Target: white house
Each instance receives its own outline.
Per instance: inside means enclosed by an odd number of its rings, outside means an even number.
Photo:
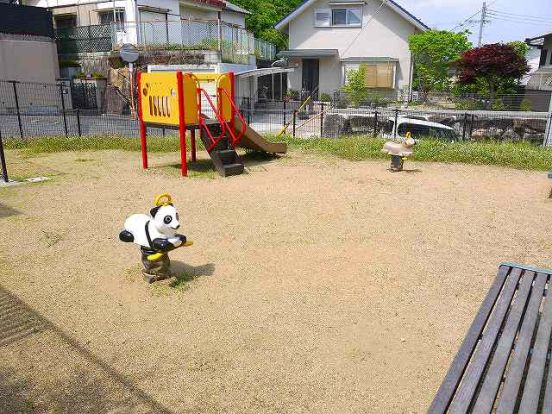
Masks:
[[[550,103],[552,99],[552,33],[547,33],[531,38],[525,40],[527,44],[535,48],[540,52],[540,56],[537,70],[532,71],[526,85],[525,94],[525,98],[531,102],[533,111],[548,111],[550,107]]]
[[[117,42],[137,44],[147,41],[164,42],[174,40],[175,44],[181,42],[183,29],[180,24],[181,19],[196,21],[211,22],[220,21],[228,25],[240,28],[245,28],[245,16],[250,12],[228,2],[220,0],[116,0],[108,1],[86,0],[79,1],[69,0],[25,0],[25,4],[50,9],[54,16],[54,25],[56,29],[115,24],[117,28]],[[189,29],[190,33],[210,30],[200,26]],[[217,30],[216,23],[212,30]]]
[[[287,77],[289,89],[307,91],[317,97],[321,93],[331,94],[345,84],[348,70],[357,68],[362,64],[367,66],[366,86],[386,93],[410,89],[412,76],[412,61],[407,40],[411,34],[427,30],[427,26],[395,2],[390,0],[384,3],[380,0],[306,0],[303,4],[275,25],[276,29],[289,35],[289,50],[281,52],[281,56],[287,57],[291,66],[296,68],[295,72]]]

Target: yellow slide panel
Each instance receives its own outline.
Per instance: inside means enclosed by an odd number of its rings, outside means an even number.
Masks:
[[[185,121],[186,125],[198,125],[199,123],[198,103],[197,94],[197,84],[196,79],[193,74],[187,73],[183,73],[183,81],[184,107]]]
[[[231,78],[228,74],[224,74],[219,77],[218,82],[218,87],[226,91],[226,93],[221,93],[219,99],[219,111],[221,114],[223,119],[229,123],[232,119],[232,107],[230,102],[232,95],[232,83]]]
[[[142,106],[142,115],[144,123],[150,123],[177,126],[179,125],[177,78],[176,72],[170,72],[168,73],[145,73],[141,75],[141,90],[140,90]]]

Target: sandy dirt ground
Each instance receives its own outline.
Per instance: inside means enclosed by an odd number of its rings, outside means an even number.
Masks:
[[[0,190],[0,398],[0,412],[40,412],[325,413],[421,413],[427,409],[502,260],[552,267],[552,200],[548,199],[550,183],[545,174],[488,167],[407,162],[409,171],[396,175],[387,171],[387,161],[351,162],[293,152],[278,160],[248,163],[247,174],[226,179],[203,173],[192,179],[179,178],[175,154],[153,154],[154,169],[141,171],[138,153],[113,152],[61,153],[23,159],[8,153],[19,174],[48,172],[52,181]],[[138,247],[120,242],[117,236],[127,215],[150,211],[155,193],[170,192],[175,198],[183,224],[182,230],[196,245],[170,254],[179,279],[149,286],[141,279]]]

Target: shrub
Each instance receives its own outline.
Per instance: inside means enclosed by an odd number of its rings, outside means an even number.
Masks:
[[[332,100],[332,96],[327,93],[322,93],[320,97],[320,101],[325,102],[331,102]]]
[[[366,65],[360,65],[359,69],[357,70],[352,69],[347,72],[347,82],[343,88],[343,91],[346,92],[351,103],[354,107],[358,107],[362,102],[366,101],[369,94],[367,89],[365,85],[366,73]]]
[[[520,111],[532,111],[532,103],[527,99],[523,99],[521,103],[520,104]]]
[[[298,99],[300,94],[299,91],[293,90],[294,89],[290,89],[286,92],[285,96],[290,99],[294,99],[294,100]]]
[[[494,111],[502,111],[506,109],[506,107],[502,101],[501,99],[497,99],[493,101],[491,108]]]

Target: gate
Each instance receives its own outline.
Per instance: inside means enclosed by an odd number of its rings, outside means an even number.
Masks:
[[[74,109],[99,109],[97,103],[96,85],[92,83],[80,82],[82,83],[74,83],[74,81],[71,85],[71,94],[73,106]]]

